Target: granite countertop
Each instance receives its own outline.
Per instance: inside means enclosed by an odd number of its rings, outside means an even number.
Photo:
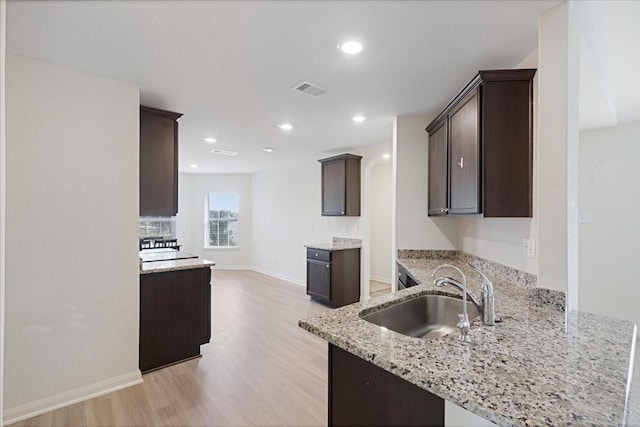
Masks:
[[[445,261],[459,267],[467,274],[469,289],[478,296],[482,284],[480,276],[458,259],[404,259],[397,259],[421,285],[305,318],[299,322],[300,327],[434,394],[499,425],[624,425],[632,348],[636,335],[635,327],[632,323],[604,316],[572,311],[566,315],[556,300],[546,301],[548,294],[537,289],[517,286],[488,274],[494,285],[496,315],[503,320],[495,326],[484,326],[478,318],[473,321],[470,335],[474,344],[466,346],[458,342],[456,333],[430,340],[408,337],[362,320],[359,316],[424,294],[442,294],[461,297],[461,292],[454,287],[434,288],[430,272]],[[454,277],[458,273],[442,269],[440,273]]]
[[[359,239],[333,238],[332,242],[328,243],[309,244],[305,245],[306,248],[330,251],[342,250],[353,249],[357,249],[362,247],[362,241]]]
[[[215,265],[215,263],[206,259],[194,258],[190,259],[182,259],[163,261],[147,262],[142,263],[140,267],[140,274],[146,274],[182,270],[200,268],[208,268]]]

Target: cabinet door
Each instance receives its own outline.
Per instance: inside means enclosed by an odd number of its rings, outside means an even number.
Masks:
[[[428,212],[429,216],[442,215],[446,214],[448,206],[448,178],[447,174],[448,156],[447,129],[447,122],[445,119],[439,127],[429,134],[428,151]]]
[[[312,260],[307,260],[307,294],[316,297],[326,300],[328,302],[331,298],[331,264],[332,263]]]
[[[139,216],[175,216],[178,210],[177,201],[178,183],[177,179],[178,157],[177,123],[175,119],[152,114],[143,110],[140,114],[140,204]]]
[[[329,343],[329,372],[328,376],[329,386],[329,403],[328,426],[445,426],[444,399],[432,394],[401,378]]]
[[[322,215],[335,215],[340,216],[346,214],[346,159],[336,159],[338,160],[329,161],[322,164]]]
[[[480,213],[480,194],[479,137],[480,133],[479,124],[479,96],[477,90],[467,97],[449,116],[450,130],[450,198],[449,213]]]

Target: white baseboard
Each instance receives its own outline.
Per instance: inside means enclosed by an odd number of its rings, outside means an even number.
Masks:
[[[217,265],[212,267],[214,271],[215,270],[253,270],[253,267],[249,266],[237,265],[223,265],[217,266]]]
[[[263,274],[282,280],[301,286],[306,287],[306,282],[298,280],[294,278],[267,270],[261,268],[255,267],[251,267],[250,269],[256,272]]]
[[[370,279],[373,280],[387,284],[391,285],[392,283],[391,279],[387,277],[377,276],[372,275],[371,274]]]
[[[11,424],[40,415],[47,412],[67,406],[122,389],[138,384],[143,382],[140,370],[136,371],[71,390],[26,404],[11,408],[5,408],[3,416],[3,425]]]

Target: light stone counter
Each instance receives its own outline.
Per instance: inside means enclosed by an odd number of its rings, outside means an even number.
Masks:
[[[194,258],[196,259],[181,259],[164,261],[148,262],[141,263],[140,274],[146,274],[190,269],[201,268],[209,268],[215,265],[214,262],[204,259]]]
[[[553,292],[532,288],[529,279],[523,281],[530,287],[514,285],[483,269],[494,283],[497,315],[503,320],[495,326],[484,326],[478,318],[473,322],[470,334],[474,344],[467,346],[458,343],[456,333],[428,341],[387,330],[361,319],[360,315],[424,294],[433,293],[460,297],[462,293],[453,287],[434,288],[430,272],[445,261],[459,267],[467,274],[471,291],[479,295],[481,278],[457,257],[450,259],[403,258],[398,260],[421,285],[309,317],[299,321],[300,327],[436,395],[499,425],[625,425],[632,345],[636,337],[635,326],[629,322],[589,313],[571,312],[565,318],[564,305]],[[443,274],[455,276],[455,272],[441,270]]]
[[[359,239],[337,238],[333,238],[332,242],[330,243],[309,244],[305,245],[305,248],[331,251],[353,249],[357,249],[362,247],[362,241]]]

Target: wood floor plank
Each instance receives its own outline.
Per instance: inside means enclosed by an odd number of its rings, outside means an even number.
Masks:
[[[310,301],[303,287],[250,271],[232,270],[214,270],[212,276],[212,342],[201,347],[203,357],[143,375],[144,383],[38,416],[13,425],[13,427],[50,426],[308,426],[325,425],[327,420],[327,344],[323,340],[304,331],[297,326],[297,321],[303,317],[328,310],[326,306]]]

